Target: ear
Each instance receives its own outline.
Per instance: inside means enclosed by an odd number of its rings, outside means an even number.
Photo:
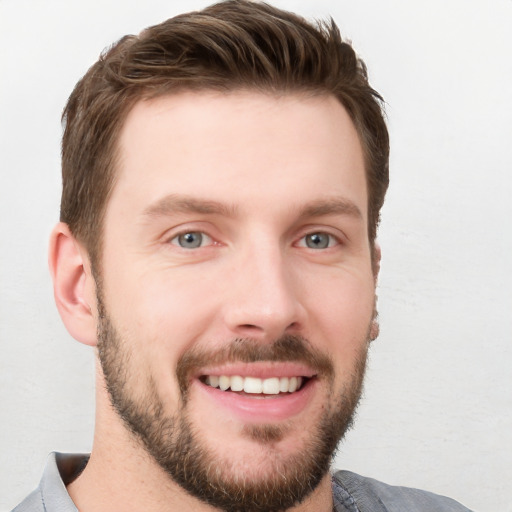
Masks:
[[[375,242],[373,247],[372,262],[373,271],[375,288],[377,287],[378,278],[380,269],[381,255],[381,249],[379,245]],[[374,303],[374,307],[373,316],[370,328],[370,336],[369,334],[370,341],[374,341],[379,335],[380,330],[380,326],[378,318],[377,303],[377,296],[375,293]]]
[[[49,266],[54,288],[54,296],[59,313],[69,333],[77,340],[87,345],[96,346],[96,304],[95,283],[91,271],[89,259],[86,251],[73,236],[67,224],[61,222],[55,226],[50,237],[49,252]]]

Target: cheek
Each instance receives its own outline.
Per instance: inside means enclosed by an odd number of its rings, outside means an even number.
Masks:
[[[188,348],[198,334],[193,320],[196,315],[193,304],[198,302],[192,300],[190,291],[179,293],[179,289],[169,287],[162,279],[138,280],[138,286],[125,282],[120,294],[114,301],[109,295],[111,306],[107,306],[107,310],[115,326],[124,349],[128,355],[128,381],[134,396],[144,397],[155,386],[159,397],[170,411],[178,407],[180,394],[176,374],[176,366],[180,357]]]
[[[208,324],[212,316],[212,295],[204,281],[199,279],[180,278],[176,273],[146,273],[129,282],[125,280],[115,308],[116,317],[123,327],[133,335],[140,351],[148,353],[158,365],[159,359],[165,359],[166,364],[175,364],[181,354],[190,347]]]
[[[322,309],[326,317],[326,322],[331,323],[344,332],[359,332],[358,325],[365,331],[372,316],[374,300],[374,291],[373,286],[364,287],[355,284],[351,286],[344,286],[343,288],[330,290],[330,293],[325,293],[322,298],[323,305]]]
[[[375,295],[373,278],[354,275],[344,275],[328,280],[322,290],[318,289],[316,293],[310,295],[308,299],[309,316],[311,321],[310,334],[314,340],[320,332],[327,349],[336,360],[337,365],[341,364],[350,366],[354,359],[358,357],[366,345],[368,336],[369,328],[373,315]]]

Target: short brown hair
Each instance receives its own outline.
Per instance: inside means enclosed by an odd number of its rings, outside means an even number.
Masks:
[[[388,184],[389,138],[382,110],[383,98],[369,85],[365,66],[348,43],[343,41],[334,21],[313,24],[292,13],[280,10],[267,4],[243,0],[228,0],[213,5],[201,11],[180,15],[145,30],[138,36],[126,36],[102,54],[73,90],[63,114],[64,130],[62,149],[63,188],[61,206],[61,221],[67,223],[75,237],[85,245],[93,263],[97,263],[101,246],[102,223],[109,196],[114,184],[119,134],[128,112],[137,101],[186,90],[209,90],[228,91],[246,89],[275,93],[298,92],[334,95],[346,108],[359,134],[365,157],[368,193],[368,232],[371,243],[375,239],[380,211]]]

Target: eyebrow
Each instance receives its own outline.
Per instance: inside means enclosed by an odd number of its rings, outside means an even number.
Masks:
[[[337,197],[321,200],[315,200],[305,205],[300,214],[301,217],[317,217],[329,215],[346,215],[363,220],[363,214],[357,205],[353,202],[345,198]]]
[[[195,197],[171,194],[164,197],[145,209],[143,213],[144,217],[151,217],[168,216],[179,213],[216,214],[231,217],[235,216],[237,208],[232,205],[228,205],[212,200],[199,199]]]
[[[194,213],[210,215],[220,215],[230,217],[235,217],[237,213],[238,209],[235,205],[226,204],[213,200],[202,199],[184,195],[171,194],[162,198],[145,209],[143,213],[144,217],[151,217],[170,216],[174,214],[185,213]],[[317,217],[329,215],[347,215],[359,219],[363,219],[362,213],[358,206],[353,202],[345,198],[339,197],[315,200],[306,204],[299,210],[299,218]]]

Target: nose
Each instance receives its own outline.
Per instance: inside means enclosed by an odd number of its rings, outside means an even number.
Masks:
[[[305,315],[305,309],[300,298],[300,282],[294,274],[294,267],[286,259],[278,245],[272,246],[268,244],[263,249],[260,243],[258,248],[254,248],[238,258],[233,263],[228,288],[229,299],[225,302],[224,320],[227,327],[235,337],[246,337],[271,342],[285,334],[299,334],[304,327]]]

